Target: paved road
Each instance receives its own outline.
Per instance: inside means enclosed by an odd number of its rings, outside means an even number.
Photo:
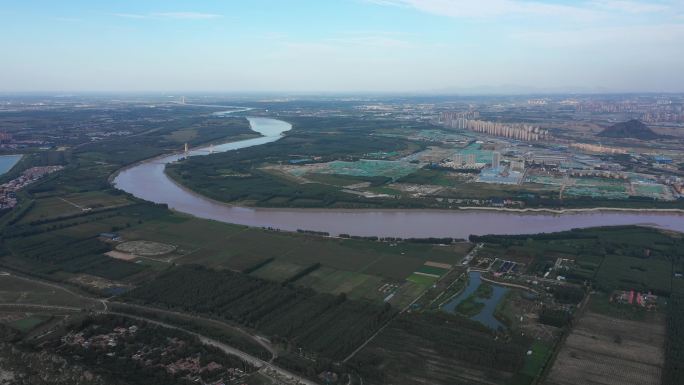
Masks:
[[[179,330],[192,335],[198,337],[202,343],[213,346],[221,350],[226,354],[236,356],[245,361],[258,368],[267,375],[274,377],[278,380],[290,384],[317,385],[317,383],[301,377],[288,371],[256,357],[211,338],[202,335],[176,326],[144,317],[131,315],[126,313],[112,312],[111,310],[109,313],[143,321],[170,329]]]
[[[122,306],[139,309],[155,313],[168,314],[187,319],[196,320],[215,325],[221,328],[229,329],[238,332],[246,337],[248,337],[261,346],[271,354],[270,363],[279,355],[277,351],[270,342],[263,337],[253,334],[239,327],[223,322],[217,320],[196,315],[169,310],[155,308],[142,305],[132,304],[117,302],[110,302],[110,304],[116,304]],[[105,307],[107,306],[107,302],[105,302]]]
[[[280,383],[306,385],[318,385],[318,384],[254,356],[219,341],[189,330],[145,317],[131,315],[126,313],[122,313],[109,311],[108,314],[111,314],[139,320],[170,329],[179,330],[199,338],[202,343],[215,347],[227,354],[238,357],[256,367],[263,373],[275,379]],[[79,312],[84,309],[76,307],[22,303],[0,303],[0,307],[7,307],[24,308],[42,310],[53,310]]]
[[[273,346],[262,337],[251,334],[242,329],[216,320],[188,314],[137,305],[128,305],[152,312],[172,314],[182,317],[200,320],[236,330],[252,339],[271,353],[271,358],[268,362],[219,341],[191,331],[146,317],[130,315],[130,314],[111,311],[108,305],[108,300],[82,295],[59,285],[34,278],[12,275],[14,277],[28,281],[41,284],[64,291],[78,297],[102,303],[103,309],[99,313],[115,314],[144,321],[161,326],[183,331],[189,334],[196,336],[204,343],[218,348],[227,354],[239,357],[245,361],[260,369],[262,373],[277,380],[279,383],[309,385],[316,385],[318,384],[277,366],[271,363],[277,356],[277,352]],[[0,307],[14,307],[41,310],[54,310],[76,312],[93,309],[68,306],[63,306],[27,303],[0,303]]]
[[[169,310],[165,310],[146,306],[120,303],[124,305],[156,313],[162,313],[174,315],[180,317],[198,320],[216,325],[220,327],[236,331],[251,339],[261,346],[271,354],[271,358],[268,362],[272,362],[278,355],[277,351],[268,340],[263,337],[253,334],[239,327],[209,318]],[[109,299],[103,299],[81,294],[70,289],[55,283],[32,277],[28,277],[3,271],[0,271],[0,275],[3,274],[18,279],[24,280],[28,282],[37,283],[57,290],[61,290],[76,297],[102,304],[102,309],[100,312],[109,312]],[[69,307],[61,307],[65,310],[70,309]],[[47,305],[53,308],[58,308],[51,305]],[[79,310],[81,308],[72,308]],[[10,305],[10,303],[4,305]]]
[[[74,312],[80,312],[84,309],[78,307],[64,306],[48,305],[25,303],[0,303],[0,307],[12,307],[32,309],[41,310],[58,310]]]

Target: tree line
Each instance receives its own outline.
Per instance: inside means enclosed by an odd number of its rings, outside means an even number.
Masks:
[[[124,295],[124,300],[193,313],[200,314],[227,321],[235,322],[257,330],[269,336],[272,340],[297,351],[301,349],[311,355],[339,360],[358,346],[396,313],[389,305],[382,306],[366,301],[348,300],[344,294],[337,296],[317,293],[310,289],[276,283],[230,271],[219,271],[193,265],[185,265],[167,271],[154,280]]]

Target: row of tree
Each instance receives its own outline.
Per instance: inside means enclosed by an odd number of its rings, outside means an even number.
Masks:
[[[684,384],[684,295],[680,294],[674,294],[669,298],[666,326],[666,335],[667,337],[665,351],[665,364],[661,383],[664,385],[677,385]]]
[[[308,289],[275,283],[231,271],[218,271],[199,266],[181,266],[164,273],[156,279],[126,294],[124,298],[130,301],[199,314],[234,322],[256,329],[275,340],[319,356],[339,360],[357,347],[396,313],[389,305],[381,306],[370,302],[349,300],[343,294],[336,296],[318,293]]]

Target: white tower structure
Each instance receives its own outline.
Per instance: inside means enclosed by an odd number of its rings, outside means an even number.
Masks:
[[[501,155],[499,152],[493,152],[492,155],[492,168],[498,168],[500,167]]]

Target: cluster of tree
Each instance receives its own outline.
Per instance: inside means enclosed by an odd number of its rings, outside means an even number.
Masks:
[[[406,242],[411,243],[436,244],[451,244],[457,242],[462,242],[466,240],[462,239],[449,237],[439,237],[417,238],[386,237],[370,236],[355,236],[344,233],[339,235],[340,238],[353,239],[372,241],[376,241],[392,243]]]
[[[60,339],[54,338],[49,342],[41,346],[68,359],[75,360],[89,368],[96,374],[108,378],[115,378],[117,383],[125,383],[131,385],[173,384],[184,385],[189,382],[184,377],[189,373],[182,370],[173,374],[164,367],[180,360],[199,358],[199,365],[203,367],[212,362],[222,365],[224,370],[205,371],[200,374],[204,381],[215,381],[221,378],[227,368],[237,368],[246,372],[255,370],[252,366],[233,356],[226,355],[217,348],[202,343],[197,337],[175,329],[166,328],[116,315],[101,315],[78,320],[68,327],[70,332],[82,333],[85,338],[113,333],[115,328],[137,327],[137,331],[133,333],[128,332],[118,338],[115,345],[98,345],[64,344]],[[135,354],[144,355],[144,359],[134,359]]]
[[[190,316],[185,316],[168,312],[161,312],[156,309],[152,309],[125,303],[117,302],[110,302],[109,306],[112,311],[155,320],[203,335],[217,340],[264,360],[269,360],[271,356],[270,352],[247,336],[240,333],[236,333],[230,326],[226,327],[211,321],[198,319]]]
[[[684,383],[684,295],[680,294],[675,294],[670,297],[668,304],[666,327],[665,363],[663,371],[662,380],[662,385],[676,385]]]
[[[281,140],[255,147],[222,153],[207,157],[195,157],[170,165],[167,170],[171,176],[195,190],[216,199],[224,201],[248,201],[256,205],[269,206],[319,207],[323,206],[346,207],[378,207],[383,205],[376,200],[342,192],[338,187],[319,183],[301,184],[277,177],[270,173],[259,169],[265,163],[286,162],[302,153],[312,157],[319,157],[320,161],[339,160],[355,161],[368,153],[383,151],[399,151],[408,148],[409,143],[406,139],[375,135],[371,135],[374,129],[394,128],[394,121],[366,121],[361,119],[335,118],[291,118],[294,128]]]
[[[566,240],[579,239],[598,239],[598,236],[594,234],[589,234],[582,229],[573,229],[573,230],[562,232],[549,233],[529,234],[497,235],[470,235],[469,240],[474,243],[495,243],[505,245],[514,245],[521,241],[533,240],[538,241]]]
[[[684,208],[684,200],[682,199],[672,201],[656,200],[654,198],[643,196],[630,196],[625,199],[615,198],[617,199],[601,198],[586,196],[575,197],[571,199],[559,199],[552,197],[543,197],[532,195],[516,196],[515,199],[523,201],[527,207],[564,208],[610,207],[617,208]]]
[[[325,358],[318,357],[313,360],[308,357],[306,357],[299,355],[295,352],[285,352],[277,357],[275,361],[276,364],[281,367],[303,375],[314,380],[318,380],[317,375],[322,372],[330,370],[336,372],[340,372],[340,367],[335,365],[332,360]]]
[[[558,302],[566,304],[576,304],[582,301],[585,295],[584,289],[580,287],[567,285],[554,285],[551,290],[554,297]]]
[[[0,342],[14,342],[19,341],[22,337],[22,333],[18,330],[11,327],[3,323],[0,323]]]
[[[379,237],[375,236],[361,236],[351,235],[344,233],[339,235],[340,238],[351,239],[359,240],[374,241],[379,241],[380,239]]]
[[[405,239],[405,242],[415,243],[438,244],[452,244],[461,240],[450,237],[444,237],[440,238],[436,237],[430,237],[426,238],[409,238]]]
[[[321,236],[330,236],[330,233],[328,232],[321,231],[307,230],[301,229],[297,229],[297,231],[298,233],[314,235]]]
[[[272,258],[267,258],[254,264],[254,265],[248,267],[242,270],[243,275],[244,274],[249,274],[256,271],[261,268],[267,265],[275,260],[275,257],[270,257]]]
[[[176,117],[172,120],[163,122],[155,129],[151,129],[143,135],[136,136],[134,141],[124,136],[96,142],[79,147],[75,153],[80,156],[96,153],[106,161],[120,165],[124,165],[132,163],[174,150],[179,151],[185,142],[191,145],[196,145],[235,136],[254,134],[245,118],[217,117],[209,117],[205,116],[186,116]],[[181,130],[187,131],[195,129],[195,135],[190,135],[186,138],[175,139],[174,132]]]
[[[561,328],[569,324],[572,320],[572,315],[569,311],[562,309],[556,309],[544,307],[540,310],[539,317],[539,323],[545,324]]]
[[[315,263],[311,265],[299,271],[298,271],[291,276],[285,279],[282,283],[282,285],[288,285],[293,283],[302,278],[321,267],[321,263]]]
[[[316,293],[309,289],[278,284],[231,271],[218,271],[199,266],[180,266],[164,273],[154,280],[124,295],[126,300],[206,315],[214,318],[235,322],[258,330],[275,340],[333,359],[340,359],[357,347],[396,313],[389,305],[381,306],[365,301],[348,300],[345,295],[334,295]]]
[[[658,295],[668,296],[672,290],[671,266],[681,266],[684,240],[656,229],[636,226],[617,226],[574,230],[550,234],[522,235],[502,235],[470,236],[472,242],[485,242],[489,246],[484,250],[494,250],[493,255],[523,255],[535,257],[528,271],[542,274],[554,265],[558,258],[567,258],[575,262],[565,265],[566,270],[560,273],[571,281],[578,283],[590,282],[597,289],[608,292],[618,289],[629,290],[650,291]],[[561,301],[573,302],[580,299],[580,293],[564,292],[556,297]]]
[[[35,200],[31,199],[27,200],[20,201],[19,205],[17,206],[11,211],[11,215],[6,218],[5,217],[6,225],[9,225],[4,228],[11,228],[17,224],[35,205]]]
[[[32,221],[26,224],[17,225],[3,229],[3,237],[7,238],[22,237],[30,236],[61,229],[80,225],[91,222],[99,221],[104,219],[116,217],[119,213],[110,211],[110,212],[99,215],[91,215],[95,213],[81,213],[52,220],[48,219]],[[97,212],[102,214],[102,211]]]
[[[126,261],[110,258],[101,254],[110,250],[110,246],[96,239],[98,234],[68,231],[67,228],[82,225],[86,223],[107,220],[121,223],[121,226],[129,226],[133,223],[141,224],[145,221],[169,215],[164,206],[145,203],[138,203],[116,209],[77,215],[70,217],[53,220],[37,221],[43,224],[23,224],[12,226],[7,226],[2,229],[3,245],[9,253],[25,260],[18,268],[32,274],[36,274],[44,277],[57,271],[65,271],[73,273],[85,273],[117,280],[143,271],[146,266]]]
[[[48,274],[54,271],[61,270],[73,273],[86,273],[112,279],[120,279],[143,270],[145,267],[131,262],[111,258],[102,254],[111,250],[108,245],[98,240],[95,235],[87,238],[69,237],[52,232],[29,237],[13,238],[6,241],[6,247],[16,256],[27,259],[29,264],[33,262],[33,268],[38,272]]]

